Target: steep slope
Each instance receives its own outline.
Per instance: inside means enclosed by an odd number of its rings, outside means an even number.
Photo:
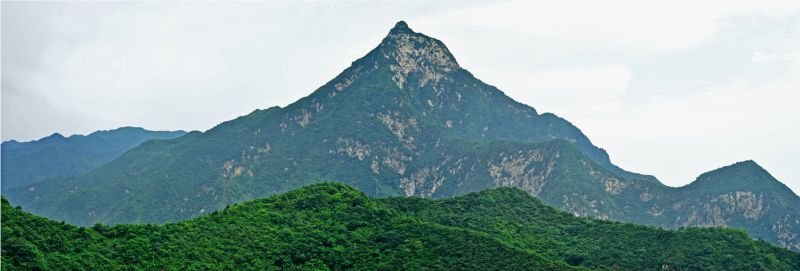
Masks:
[[[74,176],[84,173],[112,160],[128,150],[148,140],[155,139],[171,139],[181,136],[186,133],[182,131],[150,131],[136,127],[123,127],[117,129],[105,131],[98,131],[85,136],[81,135],[76,135],[65,137],[57,133],[35,141],[27,142],[7,141],[2,143],[2,172],[2,188],[4,193],[9,189],[33,183],[49,177],[63,177]]]
[[[307,184],[325,181],[341,181],[373,196],[412,196],[437,198],[454,196],[495,187],[518,187],[548,204],[578,215],[669,227],[723,225],[743,228],[756,237],[796,249],[800,230],[797,223],[799,200],[791,191],[777,189],[762,193],[759,185],[750,186],[692,185],[682,188],[670,188],[648,176],[627,172],[611,164],[605,151],[595,146],[574,125],[550,113],[541,114],[531,107],[516,102],[494,87],[483,83],[461,67],[442,42],[411,30],[405,23],[399,22],[376,48],[312,94],[284,108],[275,107],[263,110],[223,123],[203,133],[195,132],[174,140],[146,142],[110,163],[74,178],[52,179],[16,189],[10,200],[35,214],[80,225],[96,223],[158,223],[182,220],[223,208],[227,205],[287,191]],[[738,193],[757,193],[764,201],[764,216],[747,218],[743,209],[714,198]],[[727,183],[745,182],[750,175],[735,171],[725,177]],[[771,177],[762,183],[779,183]]]
[[[339,184],[328,183],[309,186],[280,195],[241,204],[188,221],[160,226],[142,225],[95,226],[90,228],[79,228],[33,216],[10,206],[4,199],[2,205],[3,270],[65,269],[128,270],[174,269],[234,270],[658,270],[800,270],[800,255],[765,243],[751,240],[744,232],[721,229],[688,229],[675,231],[574,217],[546,206],[524,192],[514,189],[498,189],[451,199],[436,201],[414,198],[371,199],[361,192]]]
[[[744,161],[700,175],[695,182],[679,189],[681,196],[674,199],[670,205],[661,205],[666,209],[671,209],[673,219],[672,226],[688,226],[692,225],[711,226],[726,226],[746,229],[753,235],[768,241],[800,252],[800,198],[753,161]]]

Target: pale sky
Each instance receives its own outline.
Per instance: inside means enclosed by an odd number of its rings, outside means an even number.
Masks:
[[[223,121],[274,105],[284,106],[312,92],[376,46],[398,19],[407,21],[412,29],[442,40],[461,64],[478,78],[503,90],[506,94],[543,112],[552,112],[574,123],[597,145],[606,149],[614,163],[628,170],[655,175],[668,186],[686,185],[701,173],[742,160],[753,159],[796,192],[800,191],[800,1],[632,1],[540,1],[410,2],[297,2],[241,3],[137,2],[2,2],[2,140],[32,140],[57,132],[68,136],[129,125],[159,130],[206,130]]]

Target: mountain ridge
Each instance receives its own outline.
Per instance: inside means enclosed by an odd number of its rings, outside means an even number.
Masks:
[[[22,142],[11,140],[2,142],[2,186],[4,194],[9,189],[37,182],[46,178],[74,176],[91,170],[117,157],[129,149],[151,139],[170,139],[184,135],[185,131],[151,131],[138,127],[127,126],[109,130],[102,130],[93,132],[87,135],[73,135],[66,137],[59,133],[54,133],[41,139]]]

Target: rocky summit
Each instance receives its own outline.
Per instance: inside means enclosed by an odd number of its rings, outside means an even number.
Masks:
[[[427,198],[445,198],[497,187],[516,187],[548,204],[576,215],[669,227],[694,226],[727,226],[745,229],[754,236],[791,249],[800,250],[800,198],[753,162],[741,163],[703,175],[696,182],[681,188],[666,187],[651,176],[626,171],[612,164],[607,153],[595,145],[575,126],[554,114],[537,112],[534,108],[515,101],[496,88],[479,80],[461,66],[441,41],[413,31],[405,22],[398,22],[378,46],[310,95],[284,108],[274,107],[224,122],[205,132],[193,132],[177,139],[146,142],[107,164],[75,177],[52,178],[14,189],[5,195],[11,202],[37,214],[79,225],[98,223],[159,223],[182,220],[218,210],[232,204],[284,192],[317,182],[333,181],[345,183],[371,196],[411,196]]]

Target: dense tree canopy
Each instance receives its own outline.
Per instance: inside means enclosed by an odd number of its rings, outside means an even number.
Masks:
[[[754,241],[742,231],[725,229],[683,229],[675,231],[576,217],[544,205],[538,200],[517,189],[497,189],[444,200],[405,198],[373,199],[354,189],[340,184],[327,183],[310,186],[264,199],[235,205],[188,221],[162,225],[130,225],[78,227],[34,216],[12,206],[4,199],[2,205],[2,270],[584,270],[800,270],[800,255],[761,241]]]

